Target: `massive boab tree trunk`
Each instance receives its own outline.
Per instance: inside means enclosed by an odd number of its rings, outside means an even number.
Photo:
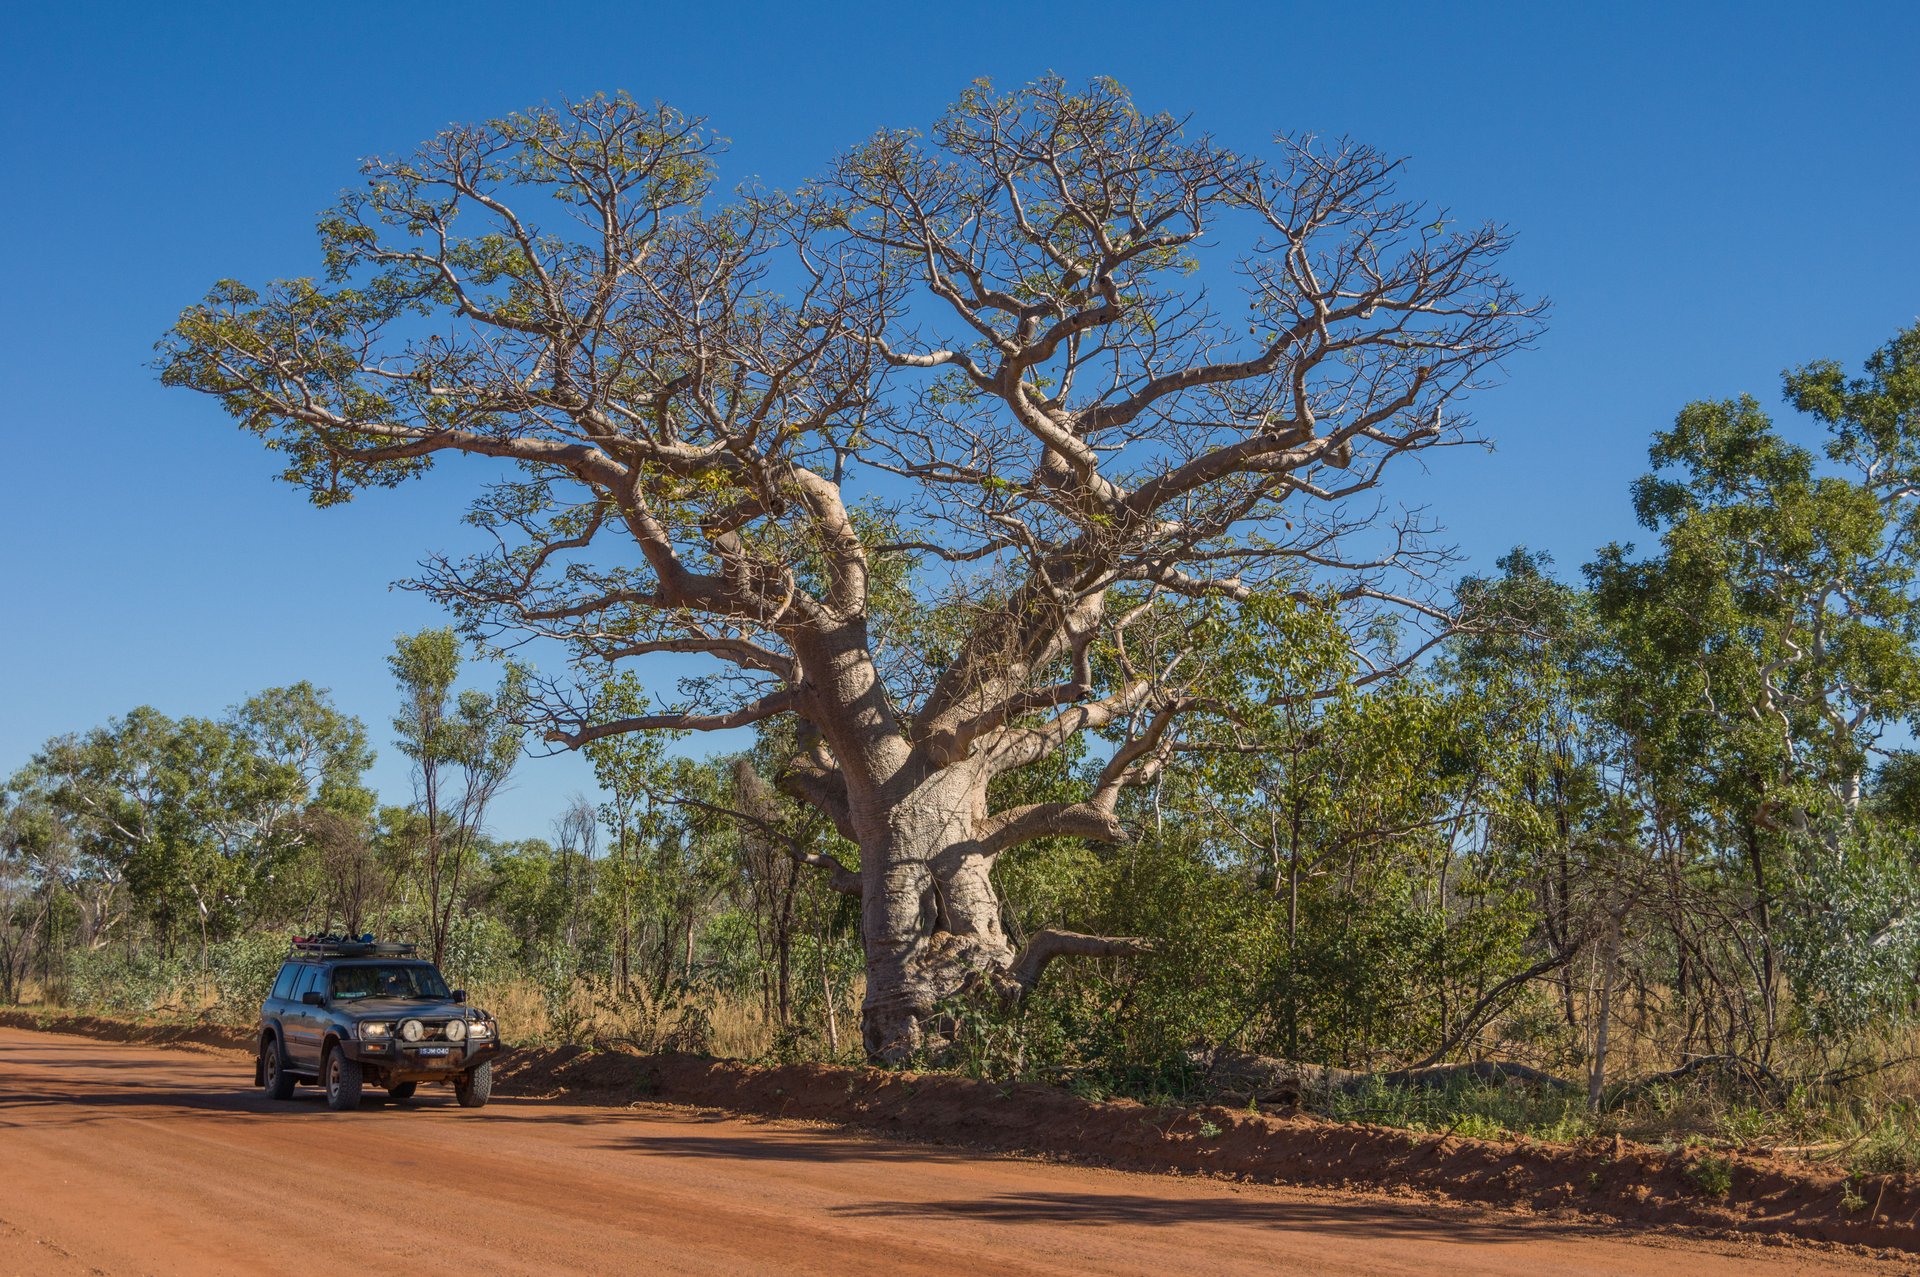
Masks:
[[[513,463],[474,505],[491,550],[429,561],[420,582],[484,639],[532,633],[568,643],[578,676],[549,688],[545,738],[571,748],[620,732],[735,728],[793,715],[802,746],[779,782],[857,847],[857,860],[795,849],[863,903],[868,1051],[896,1059],[923,1043],[936,1004],[971,983],[1018,998],[1057,956],[1131,953],[1138,942],[1048,930],[1017,950],[1004,929],[993,866],[1009,849],[1046,836],[1123,840],[1120,799],[1185,749],[1228,742],[1234,699],[1206,645],[1244,610],[1411,608],[1391,573],[1431,561],[1410,524],[1370,528],[1362,508],[1394,459],[1466,437],[1467,417],[1451,403],[1534,331],[1538,314],[1494,269],[1508,240],[1497,226],[1461,227],[1394,194],[1395,165],[1365,147],[1280,138],[1270,155],[1243,155],[1134,107],[1118,86],[1042,82],[1010,95],[970,89],[927,136],[883,132],[794,193],[712,194],[713,138],[672,110],[603,98],[443,133],[407,158],[368,162],[365,182],[320,223],[329,275],[255,290],[227,282],[182,316],[163,352],[166,380],[210,393],[291,462],[285,474],[323,505],[418,474],[445,452]],[[992,781],[1052,757],[1084,734],[1096,738],[1080,796],[996,810]],[[679,682],[642,704],[608,670],[677,654]],[[1361,653],[1360,678],[1414,658],[1422,645],[1401,641],[1390,659]]]

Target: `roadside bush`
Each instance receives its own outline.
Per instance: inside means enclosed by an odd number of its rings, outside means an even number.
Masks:
[[[237,1016],[241,1021],[251,1020],[260,1002],[264,1000],[289,949],[288,937],[278,932],[265,932],[241,936],[212,945],[209,950],[209,969],[219,1009],[230,1018]]]
[[[195,974],[192,964],[184,959],[143,952],[130,955],[118,947],[76,951],[71,960],[67,985],[68,996],[76,1008],[109,1013],[134,1014],[163,1009],[178,1009],[182,993],[193,981]]]
[[[1879,1116],[1879,1120],[1866,1130],[1846,1152],[1845,1162],[1850,1172],[1856,1175],[1909,1174],[1920,1172],[1920,1114],[1911,1100],[1896,1104]]]
[[[1305,1096],[1305,1108],[1338,1121],[1362,1121],[1423,1132],[1449,1132],[1472,1138],[1500,1138],[1514,1134],[1559,1141],[1578,1140],[1596,1132],[1595,1120],[1587,1113],[1583,1096],[1517,1081],[1491,1082],[1470,1079],[1432,1088],[1391,1086],[1372,1078],[1358,1089]]]
[[[448,934],[446,954],[441,969],[452,986],[470,988],[503,984],[522,973],[515,954],[520,944],[509,928],[495,918],[482,914],[469,914],[456,918]]]

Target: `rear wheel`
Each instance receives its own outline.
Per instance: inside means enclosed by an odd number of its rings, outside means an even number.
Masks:
[[[396,1100],[405,1100],[410,1099],[415,1095],[417,1088],[417,1082],[409,1081],[393,1085],[387,1088],[389,1097]]]
[[[350,1110],[358,1107],[362,1097],[364,1081],[362,1064],[348,1058],[343,1050],[335,1047],[328,1051],[323,1073],[326,1098],[329,1108],[338,1111]]]
[[[277,1036],[269,1034],[263,1038],[261,1049],[261,1073],[263,1090],[267,1098],[278,1101],[290,1099],[294,1094],[296,1079],[286,1068],[282,1050]]]
[[[490,1098],[493,1078],[491,1061],[485,1061],[459,1076],[455,1082],[455,1091],[458,1102],[462,1107],[478,1108],[484,1106]]]

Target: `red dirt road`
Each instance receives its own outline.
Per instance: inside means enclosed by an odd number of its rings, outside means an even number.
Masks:
[[[721,1119],[665,1106],[614,1109],[501,1099],[483,1111],[458,1110],[447,1091],[425,1091],[411,1104],[369,1100],[358,1113],[332,1113],[305,1087],[294,1102],[274,1105],[250,1087],[250,1061],[235,1052],[167,1049],[0,1028],[0,1276],[455,1271],[485,1274],[1049,1274],[1512,1274],[1522,1277],[1624,1273],[1706,1277],[1906,1271],[1902,1264],[1776,1247],[1572,1231],[1485,1215],[1421,1213],[1378,1199],[1103,1171],[874,1140],[792,1123]]]

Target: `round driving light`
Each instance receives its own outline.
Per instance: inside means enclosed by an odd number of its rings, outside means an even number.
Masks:
[[[464,1021],[456,1019],[448,1022],[445,1026],[444,1033],[447,1040],[457,1042],[464,1040],[467,1034],[467,1026]]]
[[[410,1019],[401,1023],[399,1030],[400,1035],[406,1042],[418,1042],[424,1037],[424,1027],[418,1019]]]

